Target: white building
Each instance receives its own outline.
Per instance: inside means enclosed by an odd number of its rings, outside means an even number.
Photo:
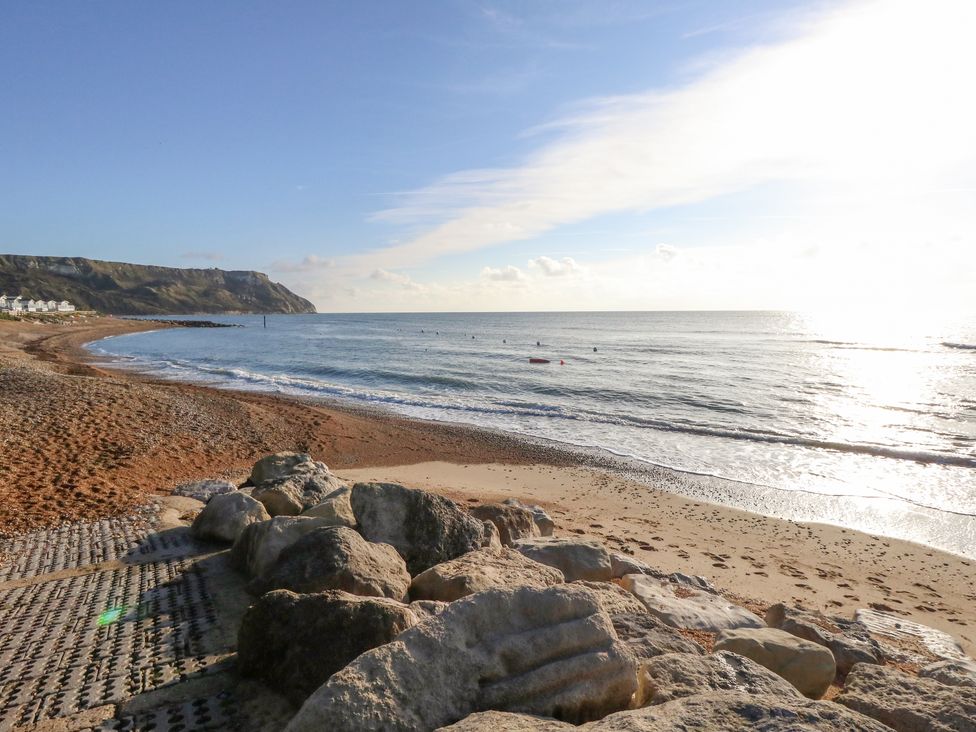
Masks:
[[[64,300],[59,302],[54,300],[36,300],[30,299],[25,301],[20,296],[12,297],[4,295],[0,295],[0,311],[11,312],[75,312],[76,307],[68,301]]]

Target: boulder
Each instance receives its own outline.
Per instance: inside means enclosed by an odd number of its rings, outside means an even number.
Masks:
[[[299,471],[279,480],[267,481],[253,488],[252,496],[263,503],[272,516],[285,515],[292,516],[300,514],[340,495],[344,485],[341,480],[331,473],[326,466],[320,463],[315,463],[312,469]]]
[[[351,503],[360,532],[370,541],[386,543],[394,546],[405,560],[411,575],[416,575],[432,567],[489,544],[495,530],[472,516],[455,502],[441,496],[395,484],[381,483],[357,483],[352,490]]]
[[[712,732],[738,732],[744,730],[760,730],[766,732],[891,732],[888,728],[862,715],[829,702],[808,700],[801,697],[758,695],[737,691],[700,694],[678,698],[668,703],[613,714],[599,721],[579,728],[581,732]]]
[[[517,499],[511,498],[502,502],[506,505],[510,505],[527,509],[532,513],[534,521],[542,537],[552,536],[555,526],[555,524],[553,520],[544,509],[537,505],[527,505],[521,504]]]
[[[378,730],[399,731],[436,729],[482,710],[512,711],[551,717],[574,723],[599,718],[610,712],[627,707],[636,688],[636,661],[615,636],[610,620],[591,591],[583,587],[560,585],[544,589],[514,588],[487,590],[454,602],[440,613],[400,635],[396,641],[359,656],[310,696],[288,727],[289,732],[329,730],[335,732]]]
[[[333,525],[355,528],[356,523],[351,504],[351,489],[347,486],[342,486],[331,493],[321,502],[303,511],[300,515],[318,518],[326,518],[331,519]]]
[[[417,575],[409,587],[411,600],[436,600],[448,602],[494,587],[509,587],[524,586],[541,588],[563,583],[564,579],[560,571],[532,560],[515,551],[505,548],[499,550],[484,548],[470,552],[450,561],[439,564]]]
[[[313,530],[331,525],[327,519],[321,519],[297,516],[279,516],[268,520],[250,524],[240,533],[231,550],[230,557],[231,565],[253,577],[259,577],[266,573],[276,561],[282,550]]]
[[[654,576],[662,576],[661,574],[646,564],[630,556],[619,553],[610,553],[611,565],[611,573],[613,578],[618,579],[623,577],[628,574],[646,574]]]
[[[360,597],[337,591],[301,595],[285,590],[277,590],[263,595],[245,612],[238,635],[238,668],[242,675],[261,678],[298,706],[334,673],[364,652],[389,642],[418,621],[415,615],[408,607],[388,599]]]
[[[748,610],[732,603],[720,596],[703,590],[691,588],[641,574],[625,575],[621,582],[622,586],[640,600],[648,611],[668,625],[674,627],[703,630],[713,633],[732,628],[760,628],[765,625],[760,618]]]
[[[504,712],[488,711],[473,714],[454,724],[440,728],[436,732],[560,732],[578,729],[574,726],[551,718],[532,715]]]
[[[567,582],[582,580],[608,582],[612,579],[611,564],[609,553],[605,547],[597,541],[580,538],[550,538],[524,539],[516,542],[514,548],[526,556],[536,561],[559,569],[565,577]]]
[[[855,614],[855,619],[875,637],[882,641],[882,649],[886,657],[896,660],[923,665],[930,663],[932,657],[945,660],[961,660],[966,658],[962,648],[958,641],[950,635],[938,629],[908,620],[898,615],[869,609],[858,609]],[[920,646],[926,650],[925,656],[910,649],[916,649]]]
[[[237,491],[237,487],[229,481],[223,480],[206,479],[182,484],[173,489],[172,494],[195,499],[205,503],[209,501],[214,496],[233,492]]]
[[[470,508],[471,515],[482,521],[487,521],[495,525],[499,533],[499,538],[502,546],[511,547],[518,539],[537,537],[541,536],[531,511],[522,507],[502,504],[486,504]]]
[[[235,491],[214,495],[194,520],[190,530],[193,535],[201,539],[228,542],[234,542],[248,525],[270,519],[264,505],[245,494]]]
[[[730,651],[751,659],[787,680],[805,696],[818,699],[826,692],[836,676],[836,665],[833,655],[826,647],[775,628],[740,628],[721,632],[717,637],[713,647],[714,651]]]
[[[836,697],[836,702],[877,720],[898,732],[924,732],[935,731],[976,732],[976,688],[945,685],[933,679],[912,676],[890,667],[867,664],[856,664],[848,676],[841,694]]]
[[[666,703],[681,697],[723,691],[740,691],[752,694],[788,698],[801,698],[800,694],[789,682],[748,658],[729,652],[720,651],[710,655],[681,653],[669,653],[646,660],[641,666],[641,693],[643,705]]]
[[[248,589],[257,595],[276,589],[285,589],[301,593],[309,593],[327,590],[341,590],[356,595],[380,597],[402,600],[410,587],[411,579],[404,562],[394,548],[388,545],[368,542],[355,531],[347,527],[321,527],[307,533],[282,550],[274,564],[266,572],[252,582]]]
[[[409,607],[413,610],[420,621],[422,621],[439,614],[447,607],[449,603],[430,600],[417,600],[409,603]]]
[[[947,685],[956,686],[962,686],[976,688],[976,661],[970,660],[942,661],[931,664],[919,670],[919,677],[930,678]]]
[[[619,614],[647,614],[642,604],[628,592],[612,582],[595,582],[578,580],[572,583],[575,586],[583,586],[594,592],[603,610],[612,616]]]
[[[639,613],[611,614],[611,621],[619,639],[628,646],[631,652],[639,661],[656,657],[665,654],[683,654],[702,655],[706,651],[698,643],[686,638],[642,609]]]
[[[249,481],[253,486],[259,486],[265,483],[280,480],[297,472],[309,472],[314,470],[317,464],[307,453],[280,452],[265,457],[257,461],[252,468]]]
[[[872,639],[863,626],[856,622],[837,618],[827,618],[819,614],[779,603],[770,607],[765,614],[766,623],[771,627],[780,629],[798,637],[820,644],[830,649],[835,659],[838,676],[842,678],[848,673],[855,663],[883,663],[884,656],[878,643]]]

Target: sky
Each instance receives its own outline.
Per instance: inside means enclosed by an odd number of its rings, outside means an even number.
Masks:
[[[0,36],[0,253],[78,256],[170,266],[260,270],[313,301],[320,311],[763,309],[930,309],[976,313],[976,61],[976,3],[969,0],[739,0],[595,0],[367,2],[167,2],[4,2]]]

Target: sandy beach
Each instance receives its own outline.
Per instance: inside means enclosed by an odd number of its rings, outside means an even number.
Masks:
[[[662,570],[702,575],[726,592],[759,609],[776,602],[790,602],[844,616],[869,606],[950,632],[970,655],[976,651],[974,561],[916,544],[821,524],[785,521],[689,499],[596,467],[584,456],[481,430],[353,411],[305,400],[166,382],[133,373],[93,366],[82,345],[98,338],[160,327],[156,324],[99,317],[67,326],[0,322],[0,405],[9,428],[4,431],[0,467],[0,532],[12,534],[71,521],[121,515],[186,481],[208,477],[243,478],[256,458],[280,450],[307,451],[348,480],[376,479],[430,489],[467,503],[514,497],[543,505],[557,521],[558,532],[591,535]]]

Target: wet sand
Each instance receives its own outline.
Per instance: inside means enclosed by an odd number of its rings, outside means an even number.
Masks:
[[[211,389],[92,366],[82,344],[101,337],[161,327],[157,324],[101,318],[72,325],[38,325],[0,321],[0,408],[9,426],[0,442],[0,532],[11,533],[64,522],[124,514],[182,482],[207,477],[244,478],[255,459],[278,450],[306,450],[349,480],[374,479],[391,480],[448,494],[460,501],[486,501],[512,497],[544,505],[558,522],[559,532],[591,535],[662,570],[704,575],[722,590],[748,601],[756,609],[781,600],[849,617],[856,608],[872,607],[945,630],[959,639],[969,654],[976,652],[976,562],[916,544],[820,524],[775,519],[683,497],[627,478],[619,471],[600,469],[592,457],[475,428],[416,421],[295,398]]]

